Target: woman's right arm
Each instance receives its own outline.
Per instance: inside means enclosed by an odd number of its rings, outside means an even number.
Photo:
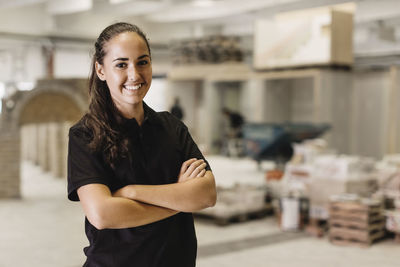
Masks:
[[[90,223],[98,229],[115,229],[135,227],[158,221],[179,213],[177,211],[166,208],[144,203],[123,197],[111,192],[106,185],[93,183],[82,186],[77,190],[78,195],[85,214]],[[183,163],[179,177],[179,182],[183,182],[194,178],[204,176],[205,172],[205,167],[202,160],[191,159]]]
[[[115,229],[135,227],[158,221],[177,214],[179,212],[172,210],[119,197],[113,197],[108,187],[102,184],[88,184],[79,188],[77,192],[85,214],[90,223],[98,229]]]

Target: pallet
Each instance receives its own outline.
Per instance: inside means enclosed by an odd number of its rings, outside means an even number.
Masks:
[[[201,213],[194,213],[195,218],[201,218],[213,221],[216,225],[223,226],[229,225],[229,224],[233,223],[244,222],[265,217],[265,216],[273,214],[273,211],[272,206],[266,205],[263,209],[255,211],[251,211],[238,213],[222,216],[213,214]]]
[[[329,225],[330,229],[329,234],[330,241],[334,244],[339,245],[354,245],[364,247],[369,247],[372,243],[385,236],[385,219],[383,215],[381,206],[378,204],[365,204],[357,202],[332,202],[330,205],[330,214]]]
[[[334,218],[338,219],[349,220],[364,222],[368,223],[378,218],[382,217],[382,211],[381,206],[375,205],[368,206],[364,204],[347,202],[332,202],[329,209],[329,214],[330,218]]]
[[[378,228],[383,229],[385,225],[385,221],[383,217],[375,217],[367,222],[362,221],[358,220],[347,220],[340,217],[333,217],[329,222],[330,227],[337,227],[355,229],[359,229],[371,231]]]
[[[360,236],[362,237],[352,234],[354,235],[348,235],[345,237],[342,235],[330,234],[330,239],[331,243],[336,244],[334,245],[352,246],[368,247],[373,243],[377,241],[385,236],[385,232],[383,231],[379,231],[365,236]]]

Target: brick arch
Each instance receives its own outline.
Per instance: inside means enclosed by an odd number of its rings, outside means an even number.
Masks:
[[[45,142],[52,143],[51,138],[60,140],[65,139],[52,149],[53,155],[47,159],[48,167],[47,171],[55,172],[49,167],[54,166],[54,161],[58,161],[59,177],[65,177],[66,166],[60,166],[66,162],[66,157],[60,154],[66,154],[66,145],[65,141],[69,127],[82,116],[87,108],[88,104],[86,93],[86,80],[71,79],[69,80],[60,80],[44,80],[39,82],[35,89],[27,92],[18,92],[7,100],[14,102],[10,109],[2,110],[6,112],[1,116],[0,133],[0,168],[0,198],[17,198],[21,197],[20,183],[21,183],[20,173],[21,155],[23,144],[21,136],[28,136],[22,132],[31,126],[35,126],[45,124],[46,132],[52,132],[52,136],[46,136]],[[62,138],[54,136],[62,134]],[[37,162],[41,167],[43,162]],[[62,150],[62,153],[57,153],[58,150]],[[37,133],[42,129],[36,129]],[[68,124],[60,125],[64,122]]]
[[[84,91],[83,88],[78,88],[73,85],[55,80],[40,83],[36,88],[31,91],[23,93],[17,101],[11,115],[12,127],[14,129],[18,129],[23,123],[33,123],[62,120],[75,121],[79,119],[87,108],[87,99],[82,92]]]
[[[78,120],[81,116],[82,112],[79,107],[70,97],[60,93],[56,92],[42,92],[41,94],[37,94],[30,98],[28,102],[22,107],[20,112],[18,122],[19,126],[24,124],[49,122],[68,121],[74,122]]]

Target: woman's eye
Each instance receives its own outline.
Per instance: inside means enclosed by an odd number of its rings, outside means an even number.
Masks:
[[[126,67],[126,63],[119,63],[115,66],[118,68],[122,68]]]
[[[147,65],[148,63],[148,61],[146,60],[142,60],[138,62],[138,65]]]

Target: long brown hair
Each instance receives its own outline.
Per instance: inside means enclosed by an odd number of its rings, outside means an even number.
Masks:
[[[103,151],[106,161],[113,169],[118,161],[123,157],[127,156],[129,143],[121,128],[120,122],[122,116],[116,107],[112,100],[109,89],[105,81],[100,80],[96,73],[95,64],[97,62],[102,65],[106,54],[105,45],[114,37],[125,32],[133,32],[142,37],[146,44],[150,55],[150,47],[145,34],[138,26],[129,23],[119,22],[106,27],[100,34],[95,43],[95,52],[92,58],[91,69],[89,80],[89,107],[88,111],[82,119],[84,126],[88,129],[91,134],[91,140],[88,146],[93,150],[98,152]]]

